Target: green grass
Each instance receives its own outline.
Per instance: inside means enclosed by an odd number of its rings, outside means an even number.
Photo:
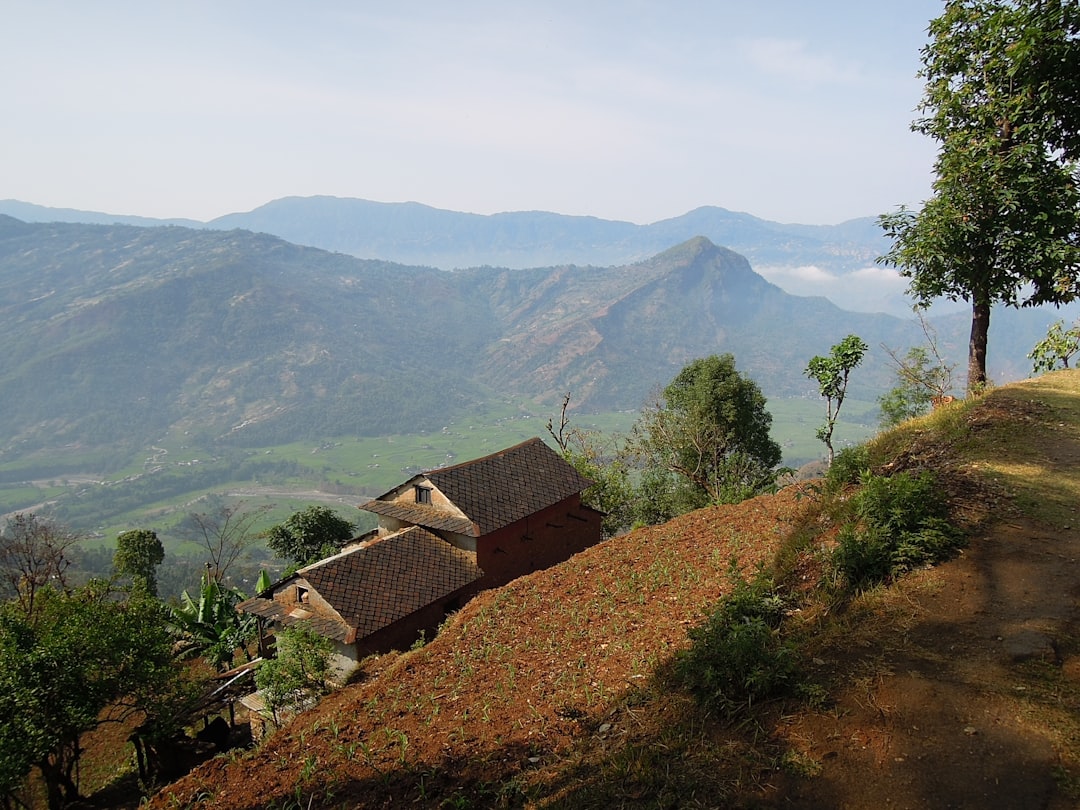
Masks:
[[[0,465],[0,474],[11,480],[22,470],[31,476],[49,465],[68,471],[0,484],[0,515],[22,510],[50,511],[45,502],[72,503],[98,518],[90,521],[68,521],[74,529],[93,535],[98,546],[130,528],[155,528],[171,553],[189,548],[169,535],[178,520],[191,511],[199,511],[199,499],[212,494],[249,490],[256,493],[237,497],[251,507],[271,505],[263,529],[312,503],[302,492],[316,489],[340,494],[343,515],[361,501],[387,491],[417,471],[470,460],[537,436],[547,439],[546,420],[558,417],[557,409],[507,401],[471,419],[451,420],[441,430],[408,435],[373,437],[341,436],[314,442],[297,442],[269,447],[211,450],[189,444],[191,437],[177,429],[134,454],[121,468],[103,475],[111,457],[104,451],[73,450],[62,457],[19,459]],[[783,447],[785,464],[795,466],[823,456],[824,447],[813,435],[824,417],[824,404],[815,398],[771,400],[767,405],[774,417],[772,436]],[[273,464],[278,462],[292,463],[294,472],[279,477],[229,480],[209,486],[199,486],[196,475],[243,464]],[[570,413],[572,425],[608,436],[629,434],[638,413],[624,411],[600,413]],[[123,498],[151,474],[192,472],[192,487],[157,498]],[[873,410],[873,404],[849,399],[843,414],[854,421],[840,421],[836,430],[838,448],[867,439],[876,428],[855,421]],[[266,487],[273,487],[274,494],[264,498]]]

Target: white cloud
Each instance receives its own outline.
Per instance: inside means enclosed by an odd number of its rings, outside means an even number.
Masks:
[[[843,309],[862,312],[885,312],[899,316],[910,315],[911,303],[906,296],[907,280],[903,278],[893,269],[870,266],[840,275],[812,265],[790,267],[756,267],[757,272],[790,294],[802,296],[824,296]]]

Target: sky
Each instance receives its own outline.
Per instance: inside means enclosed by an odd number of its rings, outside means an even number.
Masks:
[[[157,2],[0,0],[0,196],[46,206],[203,221],[289,196],[331,195],[387,202],[414,201],[445,209],[478,213],[537,210],[651,224],[708,204],[786,223],[831,224],[919,203],[929,195],[934,145],[909,129],[923,90],[917,75],[928,22],[942,12],[943,0],[539,0],[535,2],[314,0],[309,3],[236,0]]]

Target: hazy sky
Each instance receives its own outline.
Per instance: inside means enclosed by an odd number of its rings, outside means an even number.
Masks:
[[[918,203],[928,195],[934,144],[908,129],[922,90],[917,74],[928,21],[942,12],[942,0],[641,0],[381,2],[327,0],[321,2],[0,0],[0,161],[0,196],[48,206],[205,220],[290,195],[331,195],[391,202],[411,200],[458,211],[543,210],[649,223],[710,204],[784,222],[831,223]]]

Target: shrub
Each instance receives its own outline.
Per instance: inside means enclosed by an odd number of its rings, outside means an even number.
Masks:
[[[836,455],[826,474],[826,484],[831,491],[836,491],[848,484],[853,484],[859,481],[865,472],[871,468],[869,449],[865,444],[842,449]]]
[[[770,578],[760,573],[749,583],[733,570],[734,588],[704,624],[689,631],[692,646],[679,657],[676,666],[680,679],[703,703],[728,715],[734,714],[743,706],[774,695],[783,689],[795,673],[794,646],[783,639],[780,630],[785,608],[784,601],[777,593]]]
[[[878,476],[865,471],[862,477],[862,486],[851,502],[853,520],[842,526],[837,547],[832,556],[832,567],[848,590],[857,590],[888,581],[914,568],[943,560],[962,544],[962,535],[947,522],[947,505],[930,472],[914,476],[904,472],[891,477]]]
[[[256,673],[256,686],[260,690],[276,721],[279,709],[294,706],[302,706],[304,702],[323,694],[328,690],[333,645],[330,640],[302,627],[290,627],[278,631],[276,643],[276,657],[263,662]]]

